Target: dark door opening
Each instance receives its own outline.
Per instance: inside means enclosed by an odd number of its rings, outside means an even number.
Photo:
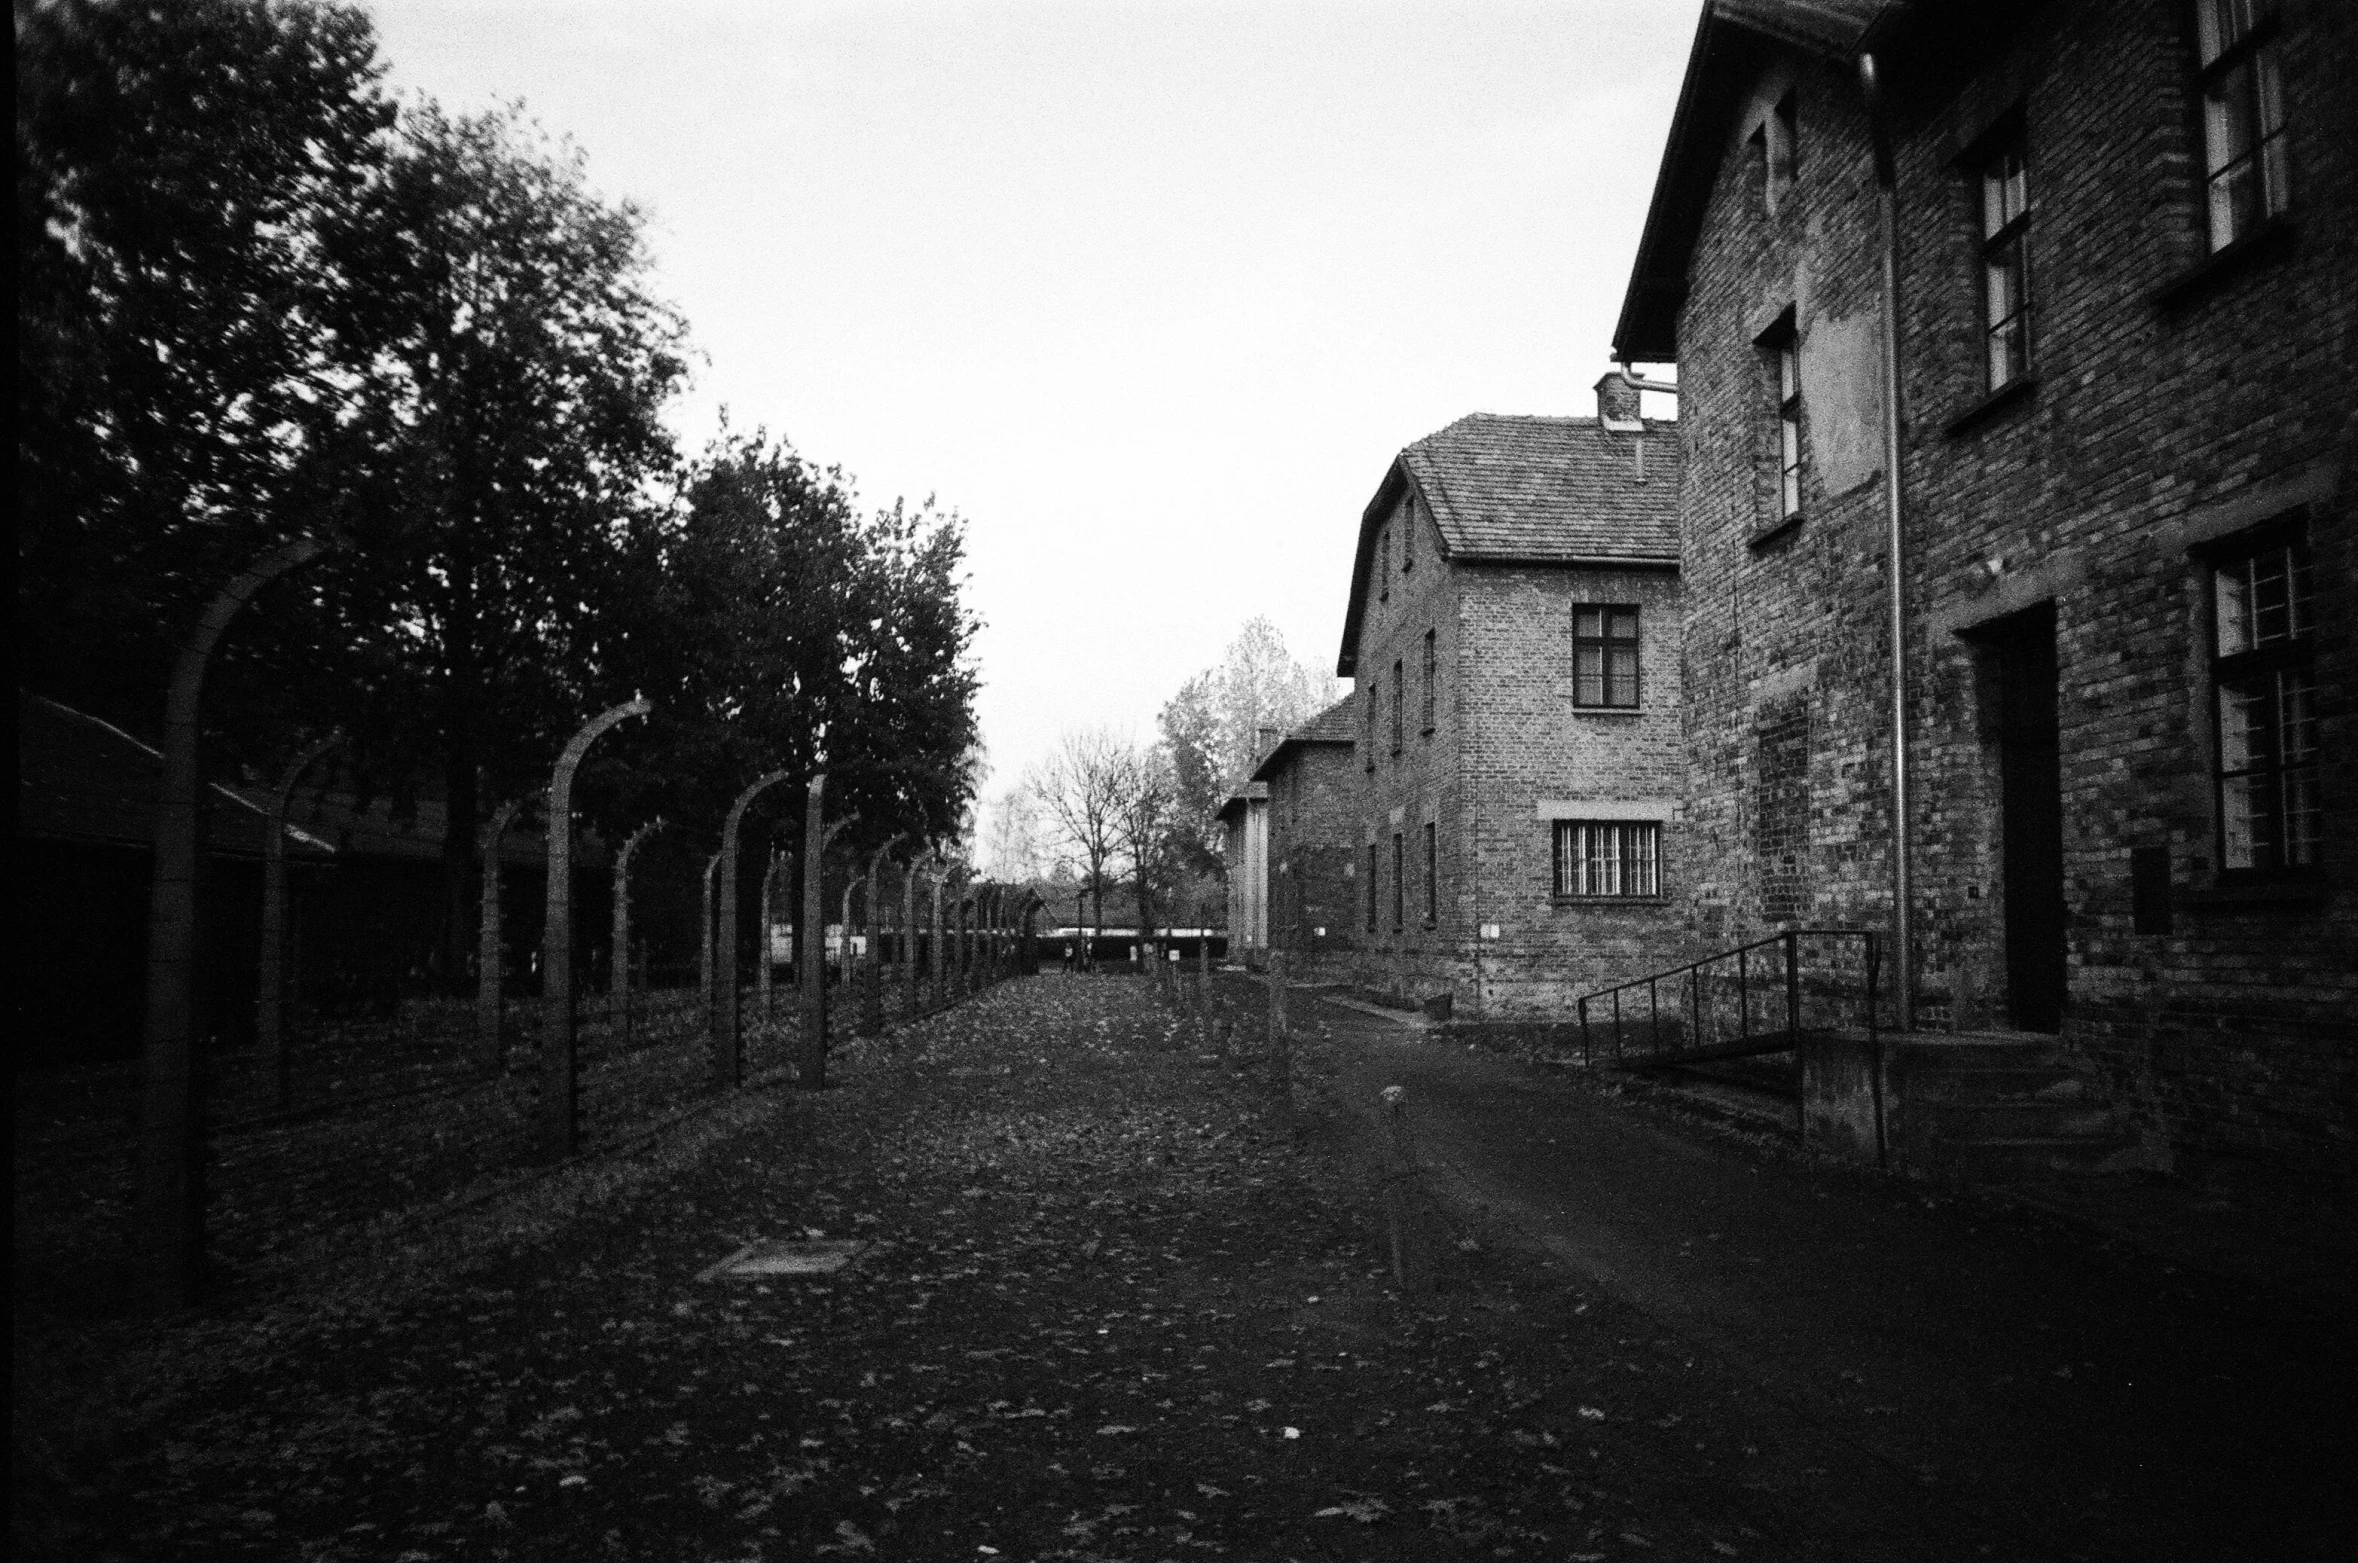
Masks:
[[[2060,1029],[2066,993],[2066,918],[2061,857],[2062,829],[2057,657],[2052,603],[2013,616],[1992,629],[1988,643],[1995,662],[1999,715],[2004,934],[2010,1024],[2018,1030],[2052,1032]]]

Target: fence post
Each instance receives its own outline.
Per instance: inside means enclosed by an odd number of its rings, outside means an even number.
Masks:
[[[638,847],[650,836],[664,828],[665,820],[658,816],[641,826],[628,837],[617,855],[614,872],[612,941],[613,953],[609,986],[611,994],[627,999],[631,989],[631,925],[629,891],[629,870]],[[626,1001],[625,1020],[627,1037],[630,1010]]]
[[[528,799],[518,798],[499,806],[481,832],[482,882],[479,924],[477,1019],[478,1042],[487,1074],[499,1074],[504,1055],[503,958],[501,884],[501,841]]]
[[[1273,1095],[1281,1121],[1291,1123],[1293,1109],[1291,1056],[1287,985],[1287,953],[1273,948],[1268,955],[1270,1010],[1271,1071]]]
[[[917,982],[917,949],[915,889],[917,878],[917,863],[914,857],[902,870],[899,940],[899,980],[902,991],[903,1020],[914,1022],[919,1012]]]
[[[150,896],[142,1042],[141,1157],[138,1175],[137,1228],[150,1263],[149,1280],[158,1307],[185,1306],[197,1295],[203,1246],[203,1081],[196,1061],[195,968],[200,805],[203,797],[199,749],[202,681],[212,649],[234,616],[270,580],[317,557],[331,545],[317,538],[299,538],[268,550],[222,588],[177,649],[166,695]]]
[[[284,1110],[291,1098],[290,1057],[284,1022],[285,978],[283,974],[287,941],[286,819],[296,785],[310,766],[344,740],[340,728],[304,747],[286,767],[272,795],[265,846],[264,874],[257,1004],[257,1042],[273,1071],[276,1106]]]
[[[739,842],[743,816],[756,796],[787,777],[789,771],[779,768],[757,778],[738,795],[725,819],[720,850],[715,945],[714,1011],[711,1032],[712,1061],[716,1086],[726,1091],[742,1081],[739,997],[737,978],[737,938]]]
[[[575,997],[572,980],[571,877],[572,844],[571,793],[575,772],[596,738],[625,720],[649,714],[653,703],[641,697],[611,707],[582,726],[567,744],[553,769],[547,796],[545,906],[543,935],[542,1152],[551,1160],[571,1154],[576,1140],[578,1075],[575,1041]]]
[[[756,942],[756,980],[757,1006],[761,1025],[766,1029],[773,1021],[773,991],[774,979],[771,943],[771,934],[774,923],[775,890],[784,854],[773,844],[766,860],[759,899]]]
[[[700,906],[702,915],[699,948],[699,986],[704,1002],[703,1022],[709,1036],[717,1011],[717,998],[714,985],[715,962],[714,925],[715,921],[716,879],[720,856],[717,849],[708,859],[702,873]]]
[[[1381,1097],[1385,1154],[1384,1197],[1393,1273],[1403,1293],[1416,1293],[1432,1289],[1431,1244],[1422,1229],[1422,1213],[1417,1194],[1417,1160],[1404,1088],[1396,1085],[1384,1088]]]
[[[896,832],[875,850],[871,858],[867,882],[867,914],[869,926],[869,953],[865,965],[867,980],[863,994],[864,1028],[869,1034],[881,1034],[885,1028],[883,995],[882,892],[881,870],[891,849],[909,836],[907,832]]]
[[[824,896],[824,868],[827,850],[835,835],[858,819],[856,812],[830,824],[824,818],[826,774],[813,775],[807,789],[803,862],[803,905],[797,933],[797,964],[801,987],[801,1034],[797,1084],[804,1090],[824,1089],[827,1043],[826,938]]]

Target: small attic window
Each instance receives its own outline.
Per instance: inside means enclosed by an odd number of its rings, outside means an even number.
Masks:
[[[1416,498],[1412,491],[1404,499],[1402,509],[1402,533],[1401,570],[1404,574],[1412,571],[1415,563],[1416,518]]]
[[[1378,575],[1379,601],[1388,600],[1390,589],[1391,557],[1390,529],[1387,525],[1379,528],[1377,540],[1376,565]]]

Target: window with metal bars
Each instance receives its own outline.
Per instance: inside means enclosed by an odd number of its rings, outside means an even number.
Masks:
[[[1989,390],[1999,390],[2028,374],[2031,350],[2031,285],[2028,238],[2029,212],[2025,140],[2018,126],[1988,147],[1979,166],[1980,241],[1986,374]]]
[[[1369,934],[1377,933],[1379,924],[1378,845],[1371,839],[1366,846],[1366,927]]]
[[[1574,608],[1574,703],[1576,707],[1634,709],[1640,705],[1639,665],[1639,610],[1633,605],[1581,605]]]
[[[1379,687],[1380,681],[1372,676],[1368,681],[1365,709],[1363,713],[1364,741],[1364,768],[1371,773],[1376,767],[1376,752],[1377,714],[1380,694]]]
[[[2310,607],[2310,561],[2303,536],[2279,530],[2230,554],[2214,554],[2209,565],[2213,618],[2212,674],[2218,735],[2216,780],[2221,870],[2233,874],[2304,869],[2317,863],[2321,818],[2319,779],[2322,768],[2313,659],[2314,622]]]
[[[2208,240],[2213,253],[2226,248],[2290,207],[2290,172],[2283,89],[2281,29],[2278,0],[2197,0],[2198,90],[2201,108]]]
[[[1556,821],[1554,856],[1555,896],[1560,899],[1656,897],[1660,896],[1660,823],[1637,821]]]

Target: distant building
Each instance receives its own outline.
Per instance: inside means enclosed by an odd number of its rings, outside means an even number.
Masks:
[[[1268,822],[1268,940],[1271,948],[1288,952],[1294,975],[1317,977],[1348,970],[1330,959],[1361,948],[1354,912],[1357,905],[1354,843],[1361,775],[1355,763],[1354,706],[1345,698],[1279,740],[1253,772],[1254,783],[1266,790]]]
[[[1916,1025],[2051,1035],[2171,1142],[2348,1168],[2357,1149],[2358,894],[2351,791],[2358,579],[2351,515],[2358,390],[2358,139],[2351,134],[2358,8],[2309,0],[2062,0],[2050,5],[1717,0],[1705,8],[1615,340],[1622,361],[1679,365],[1688,804],[1686,865],[1670,886],[1699,942],[1720,946],[1797,923],[1869,927],[1898,942]],[[1886,259],[1897,282],[1897,409],[1885,381]],[[1897,499],[1886,418],[1897,411]],[[1399,658],[1397,636],[1360,666]]]
[[[1420,1002],[1447,996],[1459,1018],[1558,1017],[1574,995],[1620,975],[1666,941],[1679,790],[1680,594],[1677,518],[1681,455],[1676,423],[1641,418],[1637,388],[1616,371],[1598,382],[1595,418],[1471,415],[1404,449],[1391,464],[1362,517],[1337,671],[1358,684],[1349,706],[1359,773],[1350,826],[1354,976],[1365,985]]]
[[[1226,829],[1225,855],[1230,956],[1258,970],[1268,949],[1268,788],[1256,781],[1244,783],[1224,801],[1217,817]]]

